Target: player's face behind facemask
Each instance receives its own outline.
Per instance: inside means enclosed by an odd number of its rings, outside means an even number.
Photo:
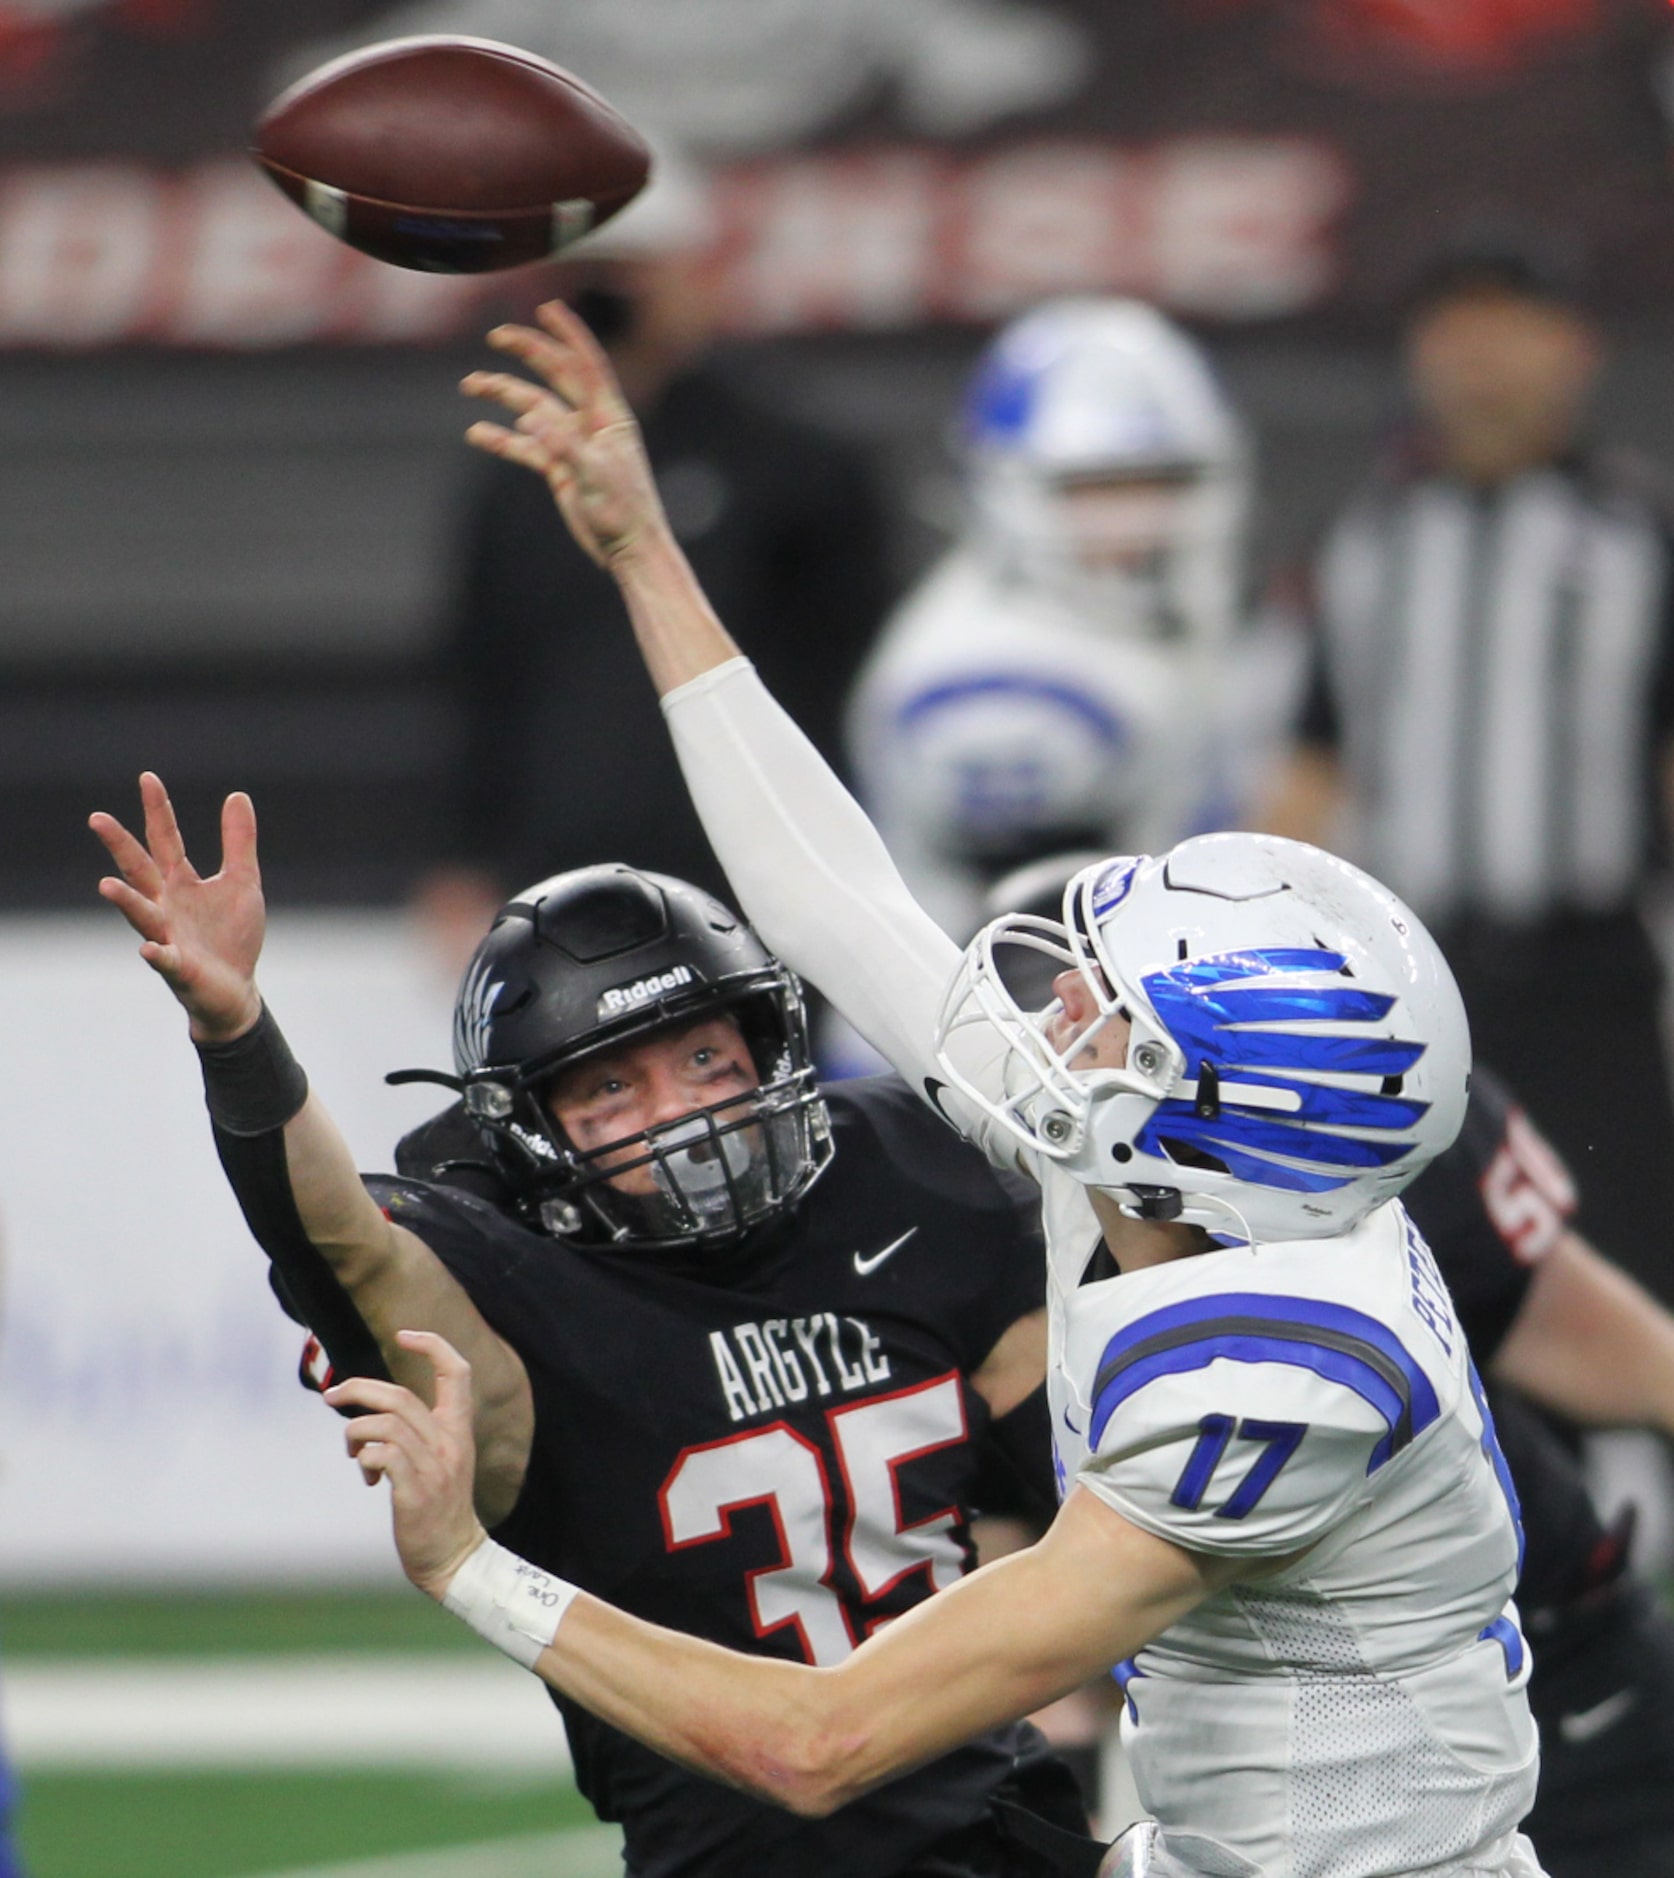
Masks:
[[[666,1251],[732,1244],[798,1201],[830,1159],[829,1126],[814,1078],[799,985],[729,908],[686,883],[616,865],[558,875],[508,902],[467,970],[456,1008],[455,1053],[463,1099],[526,1218],[557,1236],[635,1250]]]
[[[760,1079],[737,1017],[727,1010],[606,1047],[558,1072],[541,1095],[561,1138],[572,1145],[584,1183],[604,1185],[623,1217],[640,1219],[648,1237],[676,1233],[696,1222],[720,1226],[761,1213],[774,1183],[775,1148],[759,1115]]]
[[[1192,467],[1130,474],[1113,473],[1063,477],[1049,485],[1065,552],[1079,568],[1092,575],[1126,575],[1137,579],[1162,580],[1170,552],[1188,537],[1191,499],[1201,484],[1201,472]]]
[[[1232,628],[1241,580],[1242,538],[1247,501],[1247,454],[1241,426],[1220,391],[1205,357],[1187,336],[1151,308],[1133,300],[1079,298],[1047,303],[1004,330],[981,360],[967,393],[962,434],[975,519],[973,541],[1009,579],[1044,593],[1101,628],[1128,636],[1219,643]]]
[[[1098,861],[1069,880],[1059,916],[1002,915],[972,941],[941,1015],[940,1057],[950,1079],[1016,1139],[1142,1217],[1179,1220],[1255,1242],[1329,1236],[1346,1230],[1399,1190],[1455,1137],[1462,1119],[1470,1065],[1468,1029],[1454,979],[1422,924],[1392,894],[1335,856],[1275,837],[1235,834],[1194,838],[1162,856]],[[958,1033],[972,1025],[998,1030],[1008,1046],[1003,1090],[997,1095],[960,1073]],[[1011,990],[1019,950],[1055,966],[1054,999],[1042,1009],[1026,1009]],[[1112,1044],[1120,1025],[1126,1046],[1118,1059]]]

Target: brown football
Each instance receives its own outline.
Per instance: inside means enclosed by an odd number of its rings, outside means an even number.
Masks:
[[[582,81],[535,55],[485,39],[431,35],[385,41],[330,61],[294,84],[270,105],[255,125],[253,154],[278,187],[329,233],[382,261],[430,272],[477,273],[545,259],[610,218],[637,194],[648,178],[651,153],[634,127]]]

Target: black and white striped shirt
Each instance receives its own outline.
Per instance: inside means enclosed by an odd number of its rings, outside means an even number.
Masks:
[[[1631,901],[1660,836],[1655,760],[1674,724],[1674,509],[1650,467],[1615,453],[1553,465],[1487,491],[1439,476],[1387,474],[1337,519],[1313,567],[1317,662],[1301,729],[1304,740],[1337,747],[1348,769],[1360,815],[1359,839],[1366,865],[1431,920],[1473,916],[1520,924],[1557,914],[1616,912]]]

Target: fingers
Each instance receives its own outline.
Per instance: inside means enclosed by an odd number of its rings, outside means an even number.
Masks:
[[[416,1438],[414,1429],[396,1413],[367,1414],[350,1422],[345,1429],[345,1444],[351,1456],[361,1458],[368,1448],[407,1450]]]
[[[493,329],[487,336],[487,342],[497,350],[511,355],[537,376],[571,407],[580,410],[597,404],[609,389],[598,370],[588,370],[588,363],[567,337],[525,326],[508,324]]]
[[[260,876],[257,858],[257,837],[255,813],[252,799],[240,790],[228,796],[223,805],[221,819],[222,856],[221,873],[259,885]]]
[[[114,817],[100,810],[89,816],[88,826],[105,847],[128,886],[152,901],[160,898],[167,875],[178,867],[188,878],[198,878],[187,859],[175,812],[161,780],[151,771],[139,777],[147,840],[143,843]],[[247,794],[237,791],[224,802],[221,822],[223,851],[222,870],[259,886],[254,807]],[[140,931],[146,930],[134,916],[133,900],[114,891],[115,883],[101,883],[100,891],[120,907]]]
[[[323,1398],[334,1408],[358,1406],[370,1411],[350,1421],[345,1430],[345,1448],[360,1468],[364,1482],[370,1487],[385,1477],[402,1497],[422,1470],[448,1472],[450,1460],[448,1433],[416,1395],[400,1386],[370,1378],[353,1378],[326,1391]]]
[[[482,371],[472,371],[461,380],[460,389],[468,396],[499,403],[514,415],[521,417],[543,403],[553,401],[553,394],[525,379],[509,373]]]
[[[478,422],[471,425],[465,434],[467,443],[487,453],[527,468],[544,477],[552,475],[559,467],[553,453],[541,439],[488,422]]]
[[[125,880],[131,886],[149,897],[155,897],[161,886],[161,876],[146,848],[123,824],[107,813],[100,811],[90,815],[88,825],[106,849]]]
[[[538,308],[539,329],[519,324],[503,324],[487,335],[489,345],[516,358],[570,405],[596,422],[613,422],[626,409],[614,373],[602,348],[581,319],[564,302],[554,300]]]
[[[403,1330],[397,1333],[397,1343],[428,1359],[435,1377],[435,1415],[447,1425],[469,1427],[472,1415],[472,1373],[470,1363],[439,1334],[420,1330]]]
[[[191,873],[175,813],[163,783],[154,772],[142,772],[139,783],[145,817],[146,845],[157,868],[165,875],[178,866]]]
[[[144,939],[158,946],[166,946],[170,936],[168,920],[156,902],[123,881],[107,876],[98,883],[99,893],[120,911],[134,930]]]
[[[415,1458],[408,1446],[416,1439],[404,1425],[383,1426],[381,1434],[371,1424],[387,1424],[392,1418],[367,1417],[350,1424],[346,1440],[348,1452],[357,1465],[367,1486],[376,1486],[380,1479],[388,1478],[393,1489],[404,1496],[416,1477]]]
[[[414,1426],[421,1426],[430,1411],[417,1395],[400,1384],[370,1377],[351,1377],[324,1392],[324,1399],[334,1408],[354,1407],[375,1415],[394,1415]]]
[[[365,1377],[352,1377],[325,1392],[325,1400],[335,1408],[355,1407],[368,1412],[365,1418],[380,1421],[389,1416],[427,1438],[439,1423],[451,1434],[470,1431],[473,1409],[471,1365],[448,1341],[431,1332],[404,1329],[396,1334],[398,1343],[429,1361],[435,1378],[435,1409],[402,1384]]]
[[[583,320],[565,301],[555,299],[542,303],[535,316],[543,329],[562,346],[567,369],[579,387],[585,388],[589,401],[597,399],[601,394],[614,399],[620,396],[614,373],[602,346]]]

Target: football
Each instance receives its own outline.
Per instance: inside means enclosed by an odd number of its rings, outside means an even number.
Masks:
[[[327,231],[351,246],[388,263],[429,272],[478,273],[543,260],[604,223],[637,194],[649,177],[650,153],[644,140],[617,111],[579,79],[535,55],[490,40],[428,35],[385,41],[332,60],[293,84],[268,107],[255,126],[252,154],[279,188]]]

